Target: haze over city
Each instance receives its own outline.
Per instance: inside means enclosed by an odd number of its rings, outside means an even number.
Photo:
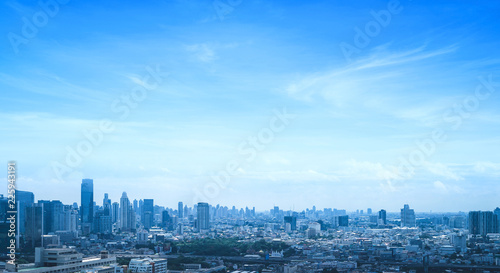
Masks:
[[[84,178],[93,178],[95,200],[101,200],[106,192],[115,201],[126,191],[131,200],[150,198],[162,206],[175,207],[179,200],[191,206],[197,202],[268,210],[277,204],[283,209],[301,210],[312,207],[354,210],[370,208],[397,212],[406,203],[418,212],[491,210],[498,206],[500,190],[500,53],[499,2],[494,1],[473,5],[467,2],[401,1],[389,5],[387,1],[356,2],[348,1],[267,2],[244,0],[233,7],[222,9],[209,1],[155,1],[151,2],[113,1],[72,1],[60,5],[44,24],[29,21],[43,8],[35,3],[7,1],[2,6],[0,80],[1,160],[17,162],[19,189],[34,192],[36,200],[60,200],[67,205],[80,200],[80,184]],[[37,30],[27,36],[24,18]],[[234,167],[234,174],[227,176],[228,164]],[[0,176],[7,177],[7,169],[3,167]],[[7,188],[2,186],[0,193],[7,194]]]

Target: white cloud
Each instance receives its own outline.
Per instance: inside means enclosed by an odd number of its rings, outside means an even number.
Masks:
[[[425,165],[426,169],[433,174],[443,177],[447,179],[458,180],[463,180],[463,177],[458,174],[452,170],[449,166],[442,163],[434,163],[426,162]]]
[[[479,173],[485,173],[489,171],[499,171],[500,169],[500,163],[484,162],[476,162],[473,167],[474,171],[478,172]]]
[[[186,50],[192,54],[194,58],[202,62],[207,63],[214,61],[217,57],[213,48],[213,47],[210,46],[204,43],[200,44],[190,45],[186,47]]]
[[[435,181],[434,183],[434,187],[439,190],[443,192],[448,192],[448,190],[446,186],[440,181]]]

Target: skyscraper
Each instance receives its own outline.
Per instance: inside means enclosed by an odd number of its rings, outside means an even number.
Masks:
[[[122,231],[134,231],[136,227],[136,215],[130,202],[127,196],[126,192],[123,192],[122,196],[120,199],[120,227]]]
[[[26,206],[25,215],[25,237],[26,247],[31,248],[40,247],[41,245],[42,235],[44,235],[44,203],[38,203],[36,204],[31,204]]]
[[[469,230],[470,234],[486,236],[489,233],[499,233],[498,216],[490,211],[470,211],[469,214]]]
[[[69,205],[64,205],[64,217],[63,230],[75,232],[77,230],[77,226],[78,214],[77,210],[74,209],[73,206]]]
[[[41,204],[43,203],[44,217],[44,235],[53,232],[64,230],[64,205],[58,200],[49,201],[43,200],[39,200],[38,203]]]
[[[415,227],[416,225],[416,219],[414,210],[410,208],[408,204],[405,204],[403,209],[401,209],[401,227]]]
[[[498,207],[494,210],[494,213],[497,217],[498,221],[498,225],[499,231],[500,233],[500,208]]]
[[[139,207],[137,199],[134,199],[133,202],[133,208],[136,213],[136,214],[140,214],[139,209]]]
[[[111,204],[111,199],[108,198],[108,193],[105,193],[103,201],[103,204],[104,214],[108,216],[111,216],[111,209],[112,211]]]
[[[150,229],[153,225],[154,215],[154,200],[152,199],[144,199],[142,217],[142,221],[146,229]]]
[[[93,221],[94,208],[93,187],[93,179],[82,179],[81,190],[81,216],[82,230],[86,230],[92,227]]]
[[[205,230],[209,229],[209,207],[208,203],[199,202],[197,208],[197,225],[198,231]]]
[[[379,211],[378,215],[379,225],[386,225],[387,223],[387,214],[386,210],[383,209]]]
[[[18,235],[26,233],[25,232],[25,208],[30,205],[34,203],[34,195],[32,192],[16,190],[16,198],[18,217]]]
[[[184,217],[184,213],[183,202],[178,202],[178,215],[179,219],[182,219]]]
[[[287,223],[290,224],[290,230],[292,231],[297,229],[297,217],[293,216],[284,216],[284,220],[285,226]]]
[[[120,213],[119,207],[119,203],[118,202],[114,202],[112,205],[112,223],[115,223],[119,221]]]
[[[126,192],[123,192],[121,197],[120,200],[120,228],[123,230],[128,230],[129,228],[128,224],[129,222],[129,217],[130,211],[129,213],[130,207],[130,203],[127,195]]]

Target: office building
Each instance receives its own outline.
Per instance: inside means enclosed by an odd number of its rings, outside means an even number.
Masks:
[[[120,199],[120,229],[123,231],[134,231],[136,228],[136,215],[130,202],[127,196],[126,192],[123,192],[122,196]]]
[[[23,235],[25,232],[25,210],[26,206],[28,206],[34,203],[34,195],[32,192],[16,190],[16,200],[18,216],[18,229],[17,231],[18,235]]]
[[[103,201],[103,208],[106,216],[111,216],[111,210],[112,212],[111,203],[111,199],[109,199],[108,194],[109,193],[105,193]]]
[[[386,210],[383,209],[379,211],[378,216],[378,224],[381,225],[386,225],[387,223],[387,214]]]
[[[94,207],[93,180],[91,179],[82,179],[81,188],[81,207],[80,211],[82,230],[86,234],[91,232],[91,228],[93,224]]]
[[[284,219],[285,226],[287,224],[291,225],[290,226],[290,230],[292,231],[297,230],[297,217],[293,216],[285,216]]]
[[[44,234],[53,233],[57,231],[64,230],[64,206],[61,201],[55,200],[51,201],[43,200],[38,201],[39,204],[43,203],[44,213]]]
[[[197,227],[198,231],[206,230],[210,228],[209,221],[209,215],[210,217],[209,211],[209,207],[208,203],[199,202],[197,208]]]
[[[498,221],[498,226],[500,230],[500,208],[498,207],[493,211],[494,213],[497,217]]]
[[[498,233],[499,231],[498,220],[498,216],[491,211],[470,211],[469,214],[469,233],[473,235],[480,235],[484,237],[489,233]]]
[[[77,210],[74,209],[73,206],[69,205],[65,205],[64,207],[64,211],[63,230],[65,231],[69,231],[74,232],[77,230],[78,214]]]
[[[61,273],[84,272],[88,272],[111,273],[120,272],[116,264],[116,257],[110,257],[106,254],[101,254],[100,258],[93,257],[89,258],[82,258],[83,255],[70,248],[57,248],[45,249],[40,247],[35,250],[35,263],[33,264],[24,266],[21,272],[28,273]],[[6,267],[6,272],[14,272],[17,270],[10,265]]]
[[[401,227],[415,227],[416,225],[416,218],[414,210],[410,208],[408,204],[406,204],[405,203],[404,208],[401,209]]]
[[[154,200],[152,199],[144,199],[142,209],[142,222],[145,228],[149,230],[153,225],[154,223]]]
[[[45,235],[44,228],[44,203],[36,203],[38,204],[33,204],[26,206],[25,211],[25,247],[33,249],[41,246],[42,235]]]
[[[119,221],[120,213],[119,204],[118,202],[114,202],[112,205],[111,216],[112,214],[112,223],[117,223]]]
[[[145,258],[143,259],[131,259],[129,265],[128,269],[129,269],[131,273],[167,273],[167,259],[157,259]]]
[[[183,202],[178,202],[178,215],[179,219],[185,218],[184,217],[184,211]]]

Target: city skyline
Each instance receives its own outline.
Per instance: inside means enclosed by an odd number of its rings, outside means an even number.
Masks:
[[[127,192],[123,191],[119,199],[111,199],[109,193],[104,192],[102,202],[93,201],[94,205],[103,209],[110,208],[116,203],[120,207],[126,207],[130,212],[135,211],[140,211],[139,208],[142,208],[141,214],[148,211],[154,215],[154,207],[158,206],[163,208],[167,208],[177,212],[177,216],[184,215],[184,210],[179,214],[179,210],[183,204],[191,209],[200,204],[206,204],[210,207],[215,207],[217,206],[240,209],[247,208],[256,208],[256,206],[249,204],[241,206],[237,206],[233,204],[226,204],[199,202],[191,204],[180,201],[174,201],[178,206],[170,206],[161,201],[158,204],[158,200],[145,198],[137,198],[129,199]],[[350,213],[370,215],[378,215],[385,219],[385,212],[398,215],[401,213],[401,219],[407,218],[407,210],[412,216],[410,217],[415,217],[415,213],[424,214],[433,213],[437,214],[446,213],[466,213],[474,211],[500,211],[500,207],[487,208],[479,210],[441,211],[437,210],[421,211],[410,209],[409,204],[404,203],[397,209],[393,211],[384,207],[371,206],[369,207],[359,207],[353,206],[355,209],[347,209],[343,206],[331,206],[321,207],[311,204],[307,207],[301,208],[289,208],[283,207],[278,204],[273,204],[273,206],[267,208],[263,207],[256,210],[256,212],[264,213],[278,209],[284,212],[297,212],[311,210],[322,211],[328,209],[336,209]],[[93,179],[85,178],[81,182],[82,194],[82,200],[85,192],[85,199],[97,200],[93,194],[93,189],[90,191],[91,195],[89,195],[89,183],[93,187]],[[41,202],[60,202],[60,199],[38,199],[35,192],[16,190],[16,194],[28,195],[32,195],[32,199],[34,203]],[[72,201],[61,203],[72,206],[76,203],[81,209],[80,217],[84,218],[84,212],[90,208],[82,208],[82,202]],[[120,211],[120,213],[124,213],[128,216],[129,212]],[[92,205],[89,210],[95,210]],[[410,227],[416,225],[413,222]],[[380,216],[382,212],[384,216]],[[152,222],[152,219],[147,220]]]
[[[499,3],[483,1],[478,5],[424,1],[374,1],[369,3],[318,1],[299,3],[284,1],[265,2],[248,0],[226,9],[209,2],[168,1],[145,3],[110,1],[64,2],[48,8],[45,1],[29,3],[11,1],[3,3],[0,48],[4,53],[0,67],[0,107],[2,151],[0,157],[3,162],[17,161],[18,189],[34,192],[37,200],[60,200],[66,204],[81,199],[79,189],[82,178],[94,178],[94,197],[99,201],[106,192],[111,200],[119,200],[122,192],[130,193],[130,200],[150,198],[174,208],[179,200],[185,203],[233,204],[243,208],[248,204],[264,210],[278,203],[282,208],[299,209],[313,204],[319,207],[341,207],[350,210],[375,206],[397,212],[404,203],[418,211],[455,211],[488,210],[496,207],[500,189],[500,52]],[[6,180],[7,170],[3,167],[0,176]],[[0,194],[7,194],[7,187],[1,187]]]

